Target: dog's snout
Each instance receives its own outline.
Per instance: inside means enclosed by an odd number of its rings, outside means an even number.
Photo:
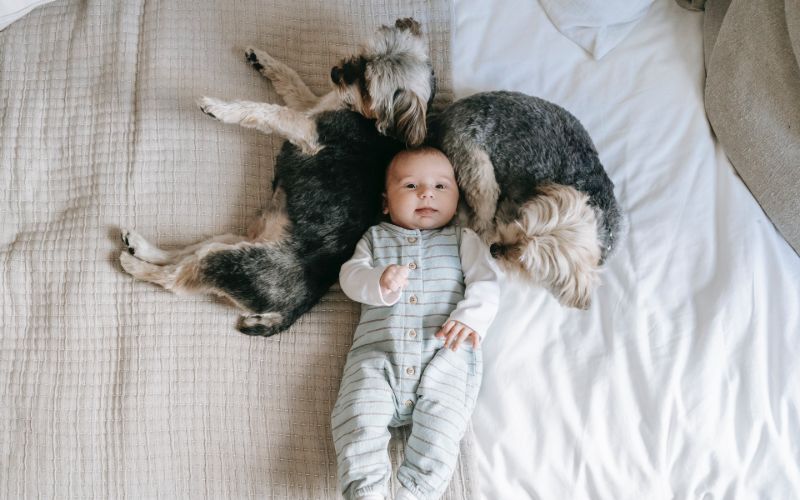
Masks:
[[[490,247],[490,253],[492,257],[496,259],[502,256],[505,252],[505,248],[502,244],[498,243],[493,243]]]
[[[338,66],[334,66],[331,70],[330,75],[331,79],[335,84],[339,84],[341,80],[342,76],[342,70]]]

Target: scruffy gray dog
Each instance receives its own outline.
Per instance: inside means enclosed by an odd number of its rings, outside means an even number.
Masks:
[[[612,183],[601,164],[591,138],[576,118],[561,107],[541,99],[516,92],[499,91],[476,94],[456,102],[430,120],[430,142],[449,157],[455,168],[458,183],[463,192],[462,222],[478,232],[491,247],[492,253],[505,267],[549,288],[563,305],[587,309],[602,264],[614,247],[621,218]]]
[[[203,98],[198,101],[202,110],[216,119],[283,136],[287,140],[276,160],[272,202],[244,235],[226,234],[182,249],[160,250],[134,230],[123,229],[121,237],[126,248],[119,257],[123,269],[138,279],[152,282],[176,293],[212,293],[226,298],[247,312],[239,320],[238,330],[251,335],[272,335],[287,329],[297,318],[313,306],[336,281],[341,265],[352,256],[357,242],[368,227],[378,222],[386,167],[393,156],[406,145],[417,146],[425,139],[427,109],[434,96],[434,84],[427,44],[420,31],[420,24],[412,19],[398,19],[394,26],[383,26],[364,45],[360,53],[331,69],[334,90],[321,98],[313,94],[294,71],[261,50],[246,49],[246,60],[271,81],[287,105]]]

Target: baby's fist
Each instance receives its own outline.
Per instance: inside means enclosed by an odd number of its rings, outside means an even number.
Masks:
[[[392,264],[387,267],[382,274],[380,280],[380,286],[383,292],[389,294],[387,293],[397,292],[405,288],[408,284],[408,277],[409,271],[408,267]]]

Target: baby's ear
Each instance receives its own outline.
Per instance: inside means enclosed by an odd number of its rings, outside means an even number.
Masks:
[[[384,214],[388,214],[389,210],[388,209],[387,197],[386,192],[382,193],[382,213]]]

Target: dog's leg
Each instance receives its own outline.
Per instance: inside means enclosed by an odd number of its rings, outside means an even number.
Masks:
[[[180,260],[185,256],[193,254],[202,248],[207,246],[212,243],[235,244],[247,240],[242,235],[226,234],[213,237],[196,244],[177,249],[169,250],[164,250],[151,243],[137,232],[133,230],[123,229],[121,233],[121,238],[127,249],[128,253],[143,261],[158,265],[173,264]]]
[[[286,198],[285,191],[280,187],[277,186],[269,203],[264,209],[257,219],[252,222],[248,228],[247,235],[249,240],[262,243],[279,241],[286,238],[290,229],[290,223],[286,209]]]
[[[319,97],[310,90],[295,71],[283,63],[275,59],[266,52],[248,46],[245,50],[245,58],[251,66],[272,82],[276,92],[281,96],[288,107],[299,111],[303,111],[313,108],[319,102]]]
[[[225,123],[237,124],[249,128],[254,128],[265,133],[276,133],[282,136],[297,146],[304,152],[311,155],[316,154],[320,149],[315,121],[305,114],[287,107],[273,104],[244,101],[227,102],[209,97],[202,97],[197,101],[203,112]]]
[[[468,225],[488,242],[493,238],[494,230],[494,219],[500,190],[495,178],[493,164],[485,151],[476,147],[457,147],[451,149],[456,153],[448,155],[455,168],[459,186],[461,187],[465,201],[471,212]],[[444,153],[449,153],[446,148]]]
[[[194,256],[185,257],[179,264],[159,265],[146,262],[124,250],[120,255],[120,262],[124,270],[137,279],[153,283],[158,285],[177,294],[198,293],[208,292],[207,287],[202,284],[199,275],[199,260]]]
[[[190,294],[211,293],[227,299],[241,309],[250,310],[231,294],[229,289],[216,285],[208,279],[205,259],[209,258],[213,254],[222,254],[232,251],[236,252],[252,246],[251,242],[242,241],[242,236],[237,236],[238,243],[226,243],[214,238],[190,247],[193,253],[186,252],[171,264],[159,265],[147,262],[126,251],[121,252],[119,259],[124,270],[135,278],[144,281],[156,284],[178,295]]]

